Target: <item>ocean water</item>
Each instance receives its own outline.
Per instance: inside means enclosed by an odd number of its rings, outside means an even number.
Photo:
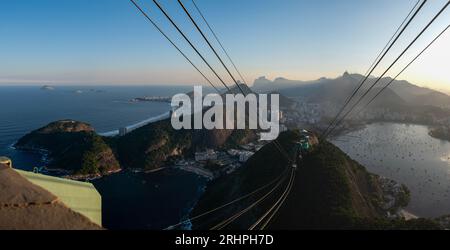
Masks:
[[[435,217],[450,214],[450,142],[436,139],[428,135],[428,130],[427,126],[390,123],[379,123],[369,125],[362,129],[339,137],[332,142],[351,157],[367,167],[370,172],[390,178],[406,185],[411,190],[411,202],[406,209],[410,212],[421,217]]]
[[[133,98],[147,96],[168,96],[179,93],[186,93],[193,90],[190,86],[161,87],[155,86],[109,87],[102,86],[84,87],[71,86],[65,87],[57,87],[53,90],[42,90],[37,86],[16,87],[0,86],[0,156],[7,156],[13,160],[14,167],[19,169],[30,170],[34,167],[46,166],[40,154],[18,151],[11,147],[17,140],[26,134],[51,122],[62,119],[73,119],[89,123],[94,127],[97,132],[105,132],[129,125],[163,114],[170,109],[170,103],[150,102],[128,102]],[[148,174],[124,172],[97,180],[93,182],[103,197],[103,222],[105,227],[113,229],[117,228],[128,229],[160,229],[177,222],[186,216],[199,197],[207,181],[193,174],[171,169]]]
[[[54,90],[42,90],[37,86],[16,87],[0,86],[0,155],[6,155],[12,158],[16,167],[27,169],[36,164],[40,166],[39,157],[12,150],[10,146],[26,133],[43,126],[53,121],[64,119],[73,119],[89,123],[99,132],[111,131],[161,114],[168,111],[170,107],[169,103],[149,102],[130,103],[129,100],[136,97],[149,96],[165,96],[192,91],[191,87],[187,86],[177,87],[157,87],[153,86],[125,87],[79,87],[75,86],[65,87],[58,87]]]
[[[188,219],[188,215],[203,192],[207,182],[205,178],[199,176],[192,173],[183,171],[176,169],[167,169],[149,174],[144,174],[134,173],[127,171],[105,177],[92,182],[102,195],[102,200],[103,206],[107,208],[103,210],[102,217],[104,227],[111,229],[131,230],[140,229],[161,230],[178,223],[183,220]]]

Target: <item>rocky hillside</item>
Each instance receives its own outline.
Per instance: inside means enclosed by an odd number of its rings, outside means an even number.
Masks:
[[[155,169],[164,166],[167,160],[175,157],[184,156],[192,156],[196,150],[203,150],[207,148],[213,149],[232,146],[239,144],[245,143],[256,138],[254,131],[246,130],[227,130],[223,129],[209,130],[177,130],[173,129],[169,119],[150,124],[136,130],[122,137],[113,139],[112,143],[115,147],[121,163],[125,168],[141,168],[147,170]]]
[[[59,133],[63,133],[68,132],[66,133],[87,132],[93,132],[94,130],[92,126],[86,123],[74,121],[75,120],[62,120],[54,122],[53,122],[49,124],[44,127],[37,130],[36,133],[43,134]]]
[[[383,206],[383,188],[378,177],[367,172],[365,168],[351,159],[343,152],[331,144],[324,142],[305,158],[298,168],[293,188],[285,204],[273,221],[270,227],[274,229],[358,229],[362,228],[371,229],[412,228],[438,228],[437,224],[432,221],[424,220],[415,220],[407,222],[403,220],[387,220],[385,216],[386,212]],[[272,144],[268,144],[251,158],[245,166],[231,175],[213,181],[208,187],[205,193],[194,209],[192,216],[196,215],[249,193],[256,189],[269,183],[283,172],[285,168],[290,166]],[[228,229],[247,229],[281,194],[276,192],[268,200],[253,208],[238,220],[229,225]],[[250,198],[221,210],[221,212],[194,224],[194,228],[207,228],[236,213],[253,202],[258,198]],[[298,139],[298,132],[289,132],[281,135],[279,141],[284,148],[292,154],[293,143]]]
[[[297,86],[310,84],[312,82],[302,81],[290,80],[283,78],[280,77],[273,80],[273,81],[268,79],[264,76],[261,76],[255,80],[252,87],[255,91],[262,92],[269,92],[285,88],[293,87]]]
[[[102,137],[98,136],[90,125],[85,123],[69,120],[63,120],[51,123],[22,137],[15,145],[16,149],[24,150],[37,151],[47,154],[49,161],[48,167],[52,168],[68,170],[73,175],[100,175],[119,170],[120,166],[112,150]]]
[[[175,131],[171,126],[170,121],[166,120],[147,125],[132,132],[122,137],[115,138],[114,142],[121,164],[126,168],[142,168],[148,170],[150,170],[161,167],[164,162],[170,157],[183,155],[192,146],[192,135],[184,131]]]
[[[333,79],[325,78],[321,78],[317,80],[309,81],[304,81],[282,80],[278,79],[271,81],[264,78],[257,79],[254,84],[253,90],[265,92],[277,91],[289,97],[298,97],[310,102],[319,103],[325,101],[340,104],[346,99],[361,82],[364,76],[357,74],[351,74],[346,72],[342,75]],[[423,87],[418,86],[403,80],[394,80],[388,88],[386,92],[392,92],[385,95],[381,95],[378,99],[380,99],[379,103],[389,103],[394,107],[398,105],[448,107],[450,106],[450,96],[438,91]],[[361,93],[374,83],[379,78],[370,77],[365,83],[361,89]],[[393,79],[389,77],[385,77],[376,84],[375,89],[379,89]],[[374,89],[372,92],[375,93]]]
[[[256,139],[255,130],[228,130],[224,129],[212,130],[173,130],[170,119],[157,122],[149,124],[133,131],[122,137],[107,138],[97,135],[92,127],[86,123],[68,120],[53,122],[44,127],[27,134],[16,143],[16,149],[35,151],[48,155],[49,161],[49,168],[68,170],[71,175],[80,176],[102,175],[117,171],[123,168],[139,168],[147,170],[153,170],[164,166],[169,159],[176,157],[187,156],[192,157],[196,150],[212,149],[236,146]]]

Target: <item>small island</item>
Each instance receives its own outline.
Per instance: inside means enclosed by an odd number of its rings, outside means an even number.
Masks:
[[[130,102],[161,102],[170,103],[172,99],[172,97],[168,96],[146,96],[144,97],[139,97],[131,99]]]
[[[43,86],[39,89],[47,91],[51,91],[55,90],[55,87],[49,85],[45,85]]]
[[[430,129],[429,134],[431,136],[438,139],[450,141],[450,128],[447,126],[443,125],[441,126],[437,126]]]
[[[75,179],[87,179],[99,177],[103,175],[120,171],[120,165],[113,152],[110,146],[105,142],[103,138],[96,134],[94,130],[89,124],[71,120],[61,120],[49,124],[22,137],[15,145],[16,149],[41,153],[45,158],[49,159],[48,166],[45,166],[50,170],[60,170],[68,175],[67,177]]]

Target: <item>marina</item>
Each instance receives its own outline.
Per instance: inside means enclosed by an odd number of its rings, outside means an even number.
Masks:
[[[371,172],[389,178],[407,186],[411,193],[411,201],[406,210],[420,217],[435,217],[449,212],[450,208],[450,142],[436,139],[428,135],[428,127],[420,125],[411,125],[395,123],[377,123],[368,125],[363,129],[351,132],[346,135],[339,136],[332,142],[351,157],[363,165]]]

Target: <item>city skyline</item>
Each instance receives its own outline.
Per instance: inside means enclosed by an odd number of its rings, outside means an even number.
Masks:
[[[85,0],[60,2],[46,0],[37,2],[32,1],[4,2],[0,4],[0,30],[7,35],[0,45],[4,59],[0,63],[0,85],[31,84],[78,85],[119,85],[206,84],[199,74],[178,53],[142,16],[129,1],[89,1]],[[249,84],[261,75],[270,78],[283,77],[294,80],[312,80],[324,77],[334,78],[346,71],[353,73],[364,73],[416,2],[407,0],[395,1],[358,1],[348,0],[336,2],[320,1],[214,1],[196,0],[197,4],[213,27]],[[450,92],[450,72],[446,71],[446,63],[450,57],[450,33],[443,36],[399,78],[415,84]],[[373,75],[380,75],[384,70],[444,4],[446,0],[429,1]],[[228,84],[232,83],[219,63],[197,33],[176,1],[159,1],[194,42]],[[147,11],[208,76],[219,87],[218,81],[164,18],[152,1],[138,1]],[[450,23],[450,12],[446,11],[441,16],[387,75],[394,76],[441,31]],[[202,27],[207,29],[189,0],[184,3]],[[206,32],[208,37],[213,38],[210,33]]]

